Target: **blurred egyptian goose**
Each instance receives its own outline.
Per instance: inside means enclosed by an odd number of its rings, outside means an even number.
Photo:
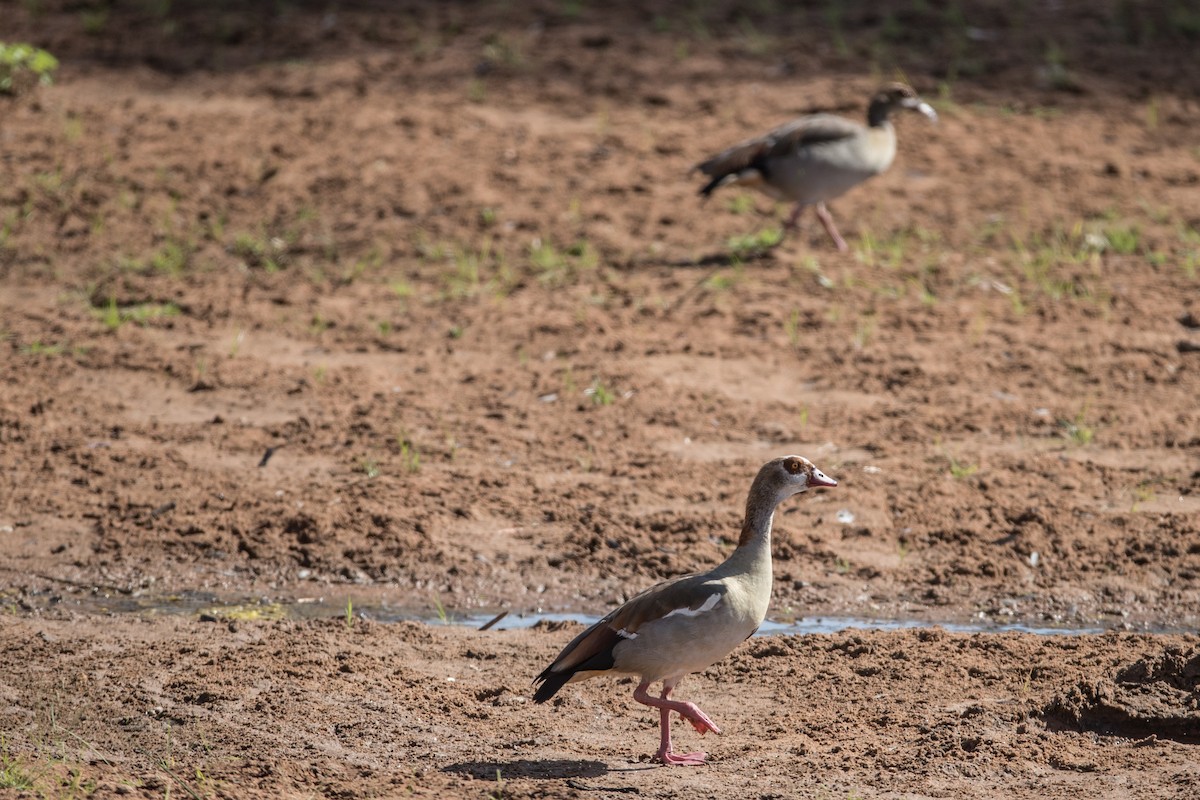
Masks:
[[[825,205],[860,183],[888,169],[896,154],[896,132],[889,118],[893,109],[902,108],[920,112],[936,123],[937,113],[906,84],[892,83],[880,88],[869,103],[866,126],[834,115],[816,114],[800,117],[762,136],[739,143],[694,166],[712,179],[699,191],[704,197],[726,184],[756,187],[776,199],[793,201],[796,205],[784,225],[785,231],[794,228],[803,207],[815,204],[817,215],[840,251],[848,250]]]
[[[751,486],[746,505],[745,519],[737,547],[723,563],[709,572],[671,579],[640,593],[573,639],[550,665],[536,677],[535,703],[545,703],[566,684],[603,674],[622,673],[640,676],[633,699],[660,710],[661,741],[655,759],[665,764],[697,765],[708,757],[703,752],[673,753],[669,717],[673,710],[688,720],[698,732],[721,733],[712,720],[693,703],[669,699],[683,675],[703,670],[723,658],[754,633],[765,618],[771,596],[772,576],[770,537],[774,510],[785,499],[815,487],[833,487],[838,485],[806,459],[795,455],[771,460],[761,468]],[[653,697],[647,691],[651,684],[662,681],[661,697]]]

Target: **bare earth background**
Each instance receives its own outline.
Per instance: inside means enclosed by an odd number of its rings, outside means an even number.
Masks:
[[[865,797],[1192,798],[1200,794],[1200,637],[1200,509],[1200,16],[1187,2],[651,3],[634,12],[588,3],[118,3],[0,2],[0,40],[34,42],[62,59],[56,85],[0,101],[0,782],[26,797]],[[1109,629],[1100,635],[953,634],[937,629],[758,638],[680,688],[726,730],[702,742],[713,763],[695,770],[654,768],[657,716],[631,701],[631,684],[594,680],[533,708],[528,683],[578,627],[546,623],[518,632],[378,620],[384,613],[601,612],[655,580],[715,565],[731,550],[749,480],[765,459],[806,454],[841,486],[788,504],[776,520],[775,618],[829,615]],[[717,148],[818,108],[859,118],[872,87],[902,76],[939,107],[943,123],[899,119],[900,155],[889,173],[831,205],[853,252],[838,255],[813,219],[776,249],[758,247],[784,213],[760,196],[720,193],[702,205],[688,167]]]

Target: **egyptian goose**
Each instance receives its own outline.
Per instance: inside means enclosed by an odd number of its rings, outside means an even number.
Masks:
[[[771,460],[760,469],[749,491],[744,521],[737,547],[722,564],[705,573],[678,577],[645,590],[575,637],[536,679],[535,703],[545,703],[566,684],[606,673],[625,673],[640,676],[633,699],[660,710],[661,741],[655,759],[665,764],[698,765],[706,760],[705,752],[677,754],[672,751],[669,713],[675,711],[688,720],[699,733],[721,731],[694,703],[669,699],[672,692],[685,674],[701,671],[727,656],[736,646],[751,636],[764,620],[770,600],[772,583],[770,536],[774,511],[783,500],[814,487],[833,487],[838,485],[805,458],[793,455]],[[662,680],[661,697],[650,696],[648,686]]]
[[[920,112],[936,123],[937,113],[907,85],[893,82],[882,87],[875,93],[868,107],[866,126],[831,114],[813,114],[798,118],[762,136],[739,143],[694,166],[712,179],[699,191],[704,197],[726,184],[754,187],[777,199],[795,201],[795,207],[783,226],[785,231],[793,229],[803,208],[815,204],[818,217],[840,251],[848,250],[825,205],[858,184],[888,169],[896,154],[896,132],[888,117],[895,108],[903,108]]]

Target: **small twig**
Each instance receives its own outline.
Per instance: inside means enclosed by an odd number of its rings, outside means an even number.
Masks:
[[[479,631],[485,631],[491,628],[509,614],[507,610],[502,612],[478,628]]]
[[[155,518],[175,509],[177,504],[173,501],[171,501],[156,508],[150,512],[150,518]]]
[[[258,468],[262,468],[266,466],[268,462],[278,449],[284,445],[278,445],[276,446],[272,446],[267,448],[258,464]]]

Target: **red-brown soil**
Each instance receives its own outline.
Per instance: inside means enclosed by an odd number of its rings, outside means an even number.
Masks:
[[[1200,66],[1200,21],[1186,3],[1012,3],[656,3],[634,12],[585,3],[298,4],[0,3],[0,40],[37,43],[62,59],[55,83],[0,102],[0,775],[30,776],[29,796],[731,797],[1195,797],[1200,791],[1200,639],[1186,632],[1200,623]],[[680,688],[726,730],[703,743],[714,763],[693,770],[651,768],[657,721],[622,682],[590,681],[533,707],[528,684],[576,628],[491,631],[371,620],[384,606],[427,618],[498,611],[599,613],[655,580],[714,565],[731,550],[750,478],[767,458],[803,453],[841,485],[788,503],[776,520],[775,617],[826,615],[1113,628],[1107,635],[953,634],[931,629],[756,639]],[[734,241],[778,226],[784,211],[760,196],[726,191],[701,204],[689,166],[720,147],[816,108],[859,117],[874,85],[902,75],[938,107],[942,123],[899,118],[899,158],[888,173],[830,205],[852,252],[837,254],[810,215],[798,235],[765,252]],[[353,619],[207,621],[222,615],[160,613],[195,595],[277,611],[304,597],[357,606]]]

